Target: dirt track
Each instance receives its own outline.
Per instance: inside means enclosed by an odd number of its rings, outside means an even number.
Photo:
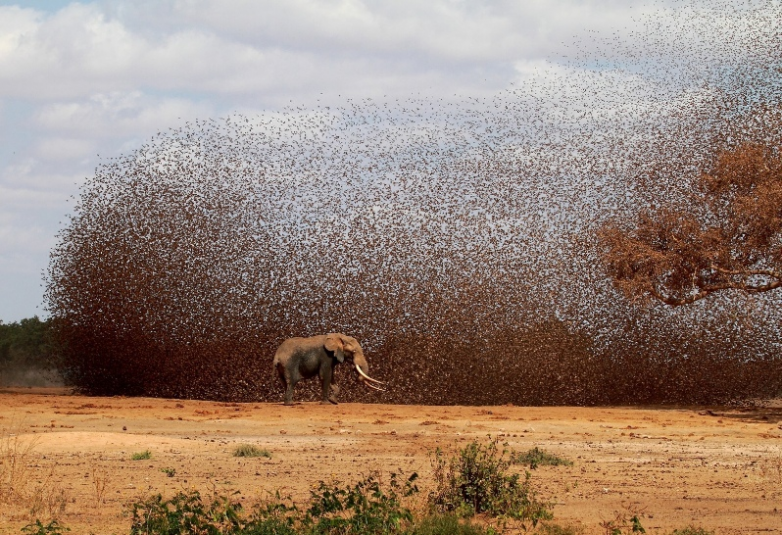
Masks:
[[[437,447],[449,449],[467,441],[500,435],[513,450],[524,451],[535,446],[575,461],[572,467],[541,467],[532,473],[540,497],[554,502],[555,523],[583,523],[588,533],[600,531],[599,522],[612,519],[617,512],[643,513],[642,522],[648,533],[663,533],[692,524],[725,533],[782,532],[782,412],[770,409],[749,412],[691,409],[468,407],[438,407],[342,404],[338,406],[217,403],[143,398],[90,398],[49,391],[19,389],[0,391],[0,427],[18,432],[21,440],[37,440],[27,460],[30,471],[28,491],[37,484],[67,499],[63,521],[74,533],[128,533],[129,519],[122,514],[125,503],[158,492],[168,495],[187,487],[226,495],[239,489],[247,501],[277,489],[303,499],[312,483],[322,480],[353,481],[374,470],[418,471],[425,485],[430,469],[427,453]],[[0,533],[18,533],[28,518],[23,508],[0,508]],[[273,458],[233,458],[232,448],[245,442],[269,449]],[[98,506],[95,482],[106,481],[105,505]],[[148,449],[153,453],[150,460],[132,461],[131,454]],[[169,478],[164,469],[176,472]]]

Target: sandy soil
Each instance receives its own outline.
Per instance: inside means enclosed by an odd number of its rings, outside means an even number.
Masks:
[[[782,411],[770,408],[748,411],[695,408],[610,408],[442,407],[343,404],[336,406],[221,403],[143,398],[92,398],[70,395],[63,389],[7,389],[0,391],[0,429],[14,433],[21,443],[35,446],[25,457],[27,493],[43,488],[45,507],[56,508],[66,503],[61,519],[76,534],[128,533],[129,519],[123,512],[131,501],[157,492],[167,496],[187,487],[225,495],[237,491],[248,502],[277,489],[298,498],[306,497],[311,483],[336,478],[351,482],[373,471],[418,471],[425,483],[430,472],[429,452],[438,447],[450,449],[473,440],[485,440],[487,435],[500,436],[513,450],[525,451],[535,446],[575,461],[572,467],[540,467],[532,475],[539,496],[553,502],[556,524],[582,524],[588,533],[601,533],[600,523],[621,514],[641,514],[647,533],[664,533],[693,524],[722,533],[782,533]],[[0,506],[0,533],[18,533],[30,516],[22,507]],[[268,449],[273,457],[244,459],[232,456],[234,446],[247,443]],[[132,454],[149,449],[153,456],[148,460],[131,461]],[[105,483],[105,504],[99,502],[98,488]]]

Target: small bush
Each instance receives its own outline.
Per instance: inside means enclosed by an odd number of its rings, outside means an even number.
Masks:
[[[352,486],[348,485],[343,487],[340,483],[328,484],[321,482],[317,488],[311,492],[309,509],[305,512],[304,525],[310,528],[312,534],[345,535],[381,535],[403,533],[405,528],[412,524],[413,518],[411,511],[402,505],[401,500],[418,492],[415,482],[418,476],[414,472],[403,484],[399,483],[397,474],[391,473],[389,485],[384,487],[374,476],[370,476]]]
[[[165,500],[159,495],[134,503],[130,511],[132,519],[131,535],[181,535],[193,533],[208,535],[382,535],[403,534],[412,524],[412,512],[401,504],[401,500],[417,492],[415,473],[401,485],[396,474],[391,474],[390,483],[383,486],[373,475],[353,485],[320,483],[311,493],[308,509],[303,511],[277,494],[273,500],[257,508],[249,515],[245,514],[240,503],[225,497],[216,498],[211,504],[205,503],[198,492],[179,493],[169,500]]]
[[[181,492],[165,502],[159,494],[131,505],[131,535],[174,535],[196,533],[207,535],[219,535],[231,533],[239,533],[241,505],[232,502],[227,498],[219,498],[210,505],[205,505],[199,493],[195,491],[190,493]]]
[[[302,532],[293,527],[287,520],[283,518],[272,517],[254,521],[250,523],[239,531],[229,533],[232,535],[302,535]]]
[[[437,512],[455,512],[463,516],[479,513],[512,518],[518,520],[530,520],[534,527],[540,519],[551,519],[551,513],[546,509],[547,505],[536,500],[530,484],[530,474],[526,473],[523,481],[518,474],[507,474],[511,462],[505,458],[507,450],[498,450],[498,439],[493,439],[485,446],[473,441],[447,462],[441,450],[435,452],[432,458],[436,490],[429,494],[429,503]]]
[[[516,464],[527,465],[532,470],[536,469],[540,466],[572,466],[573,462],[567,459],[546,452],[536,447],[529,450],[525,453],[517,453],[511,456],[511,463]]]
[[[621,535],[642,534],[646,533],[645,529],[642,525],[638,514],[634,514],[632,517],[628,518],[629,515],[625,513],[617,513],[616,519],[612,520],[601,522],[600,526],[604,529],[605,533],[609,535]]]
[[[257,446],[250,444],[242,444],[233,449],[233,456],[238,457],[260,457],[271,458],[271,454],[268,450],[259,448]]]
[[[455,514],[436,514],[425,518],[418,523],[414,528],[407,532],[407,535],[495,535],[498,533],[491,527],[485,527],[467,522],[462,522]]]
[[[151,458],[152,456],[151,452],[148,450],[144,450],[146,451],[133,453],[130,459],[135,461],[140,460],[147,460]]]
[[[679,530],[674,530],[671,535],[714,535],[714,532],[707,530],[703,528],[698,528],[689,526]]]
[[[53,520],[44,526],[39,519],[33,523],[29,524],[21,529],[23,533],[31,535],[61,535],[71,530],[62,526],[55,520]]]

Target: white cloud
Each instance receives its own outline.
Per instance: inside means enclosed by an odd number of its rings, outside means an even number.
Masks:
[[[40,130],[86,136],[119,137],[136,136],[147,137],[157,129],[172,127],[182,124],[185,120],[213,115],[216,111],[213,105],[196,102],[184,98],[170,97],[153,97],[138,91],[123,92],[117,91],[109,93],[96,93],[86,99],[48,104],[39,107],[33,118],[34,123]]]
[[[44,226],[40,225],[32,226],[10,224],[4,221],[0,227],[0,250],[7,251],[15,251],[18,259],[21,252],[32,253],[47,254],[50,248],[54,245],[55,241],[50,230]]]
[[[37,28],[40,24],[43,15],[33,10],[25,9],[15,6],[0,6],[0,57],[10,56],[23,47],[25,41]]]
[[[513,61],[538,58],[565,50],[564,42],[585,31],[626,25],[641,12],[630,3],[616,2],[609,5],[574,0],[515,2],[460,3],[448,1],[418,2],[388,2],[280,0],[260,3],[241,0],[183,0],[167,2],[143,2],[133,7],[113,10],[93,4],[72,4],[50,15],[18,8],[0,7],[0,44],[0,96],[47,99],[77,99],[99,92],[130,91],[144,87],[167,91],[203,91],[218,95],[282,92],[304,88],[353,88],[373,85],[375,77],[396,78],[409,92],[419,81],[447,88],[449,79],[461,79],[467,71],[504,69],[510,74]],[[154,29],[161,12],[169,17],[170,27]],[[491,80],[494,90],[502,88],[508,80]],[[472,87],[481,88],[483,80],[473,75]]]
[[[38,141],[35,151],[41,158],[50,161],[82,160],[95,152],[95,144],[94,140],[60,137],[46,137]]]
[[[83,181],[86,173],[80,172],[66,172],[58,171],[59,162],[43,162],[34,158],[27,158],[16,163],[10,165],[0,171],[0,190],[2,194],[0,205],[9,212],[32,208],[60,206],[66,197],[73,192]]]
[[[0,7],[0,18],[6,16],[21,20],[22,30],[8,31],[0,43],[0,96],[47,99],[52,98],[72,98],[97,92],[123,91],[141,86],[163,89],[198,90],[204,87],[220,88],[214,81],[247,68],[263,66],[262,54],[244,45],[218,39],[208,33],[186,30],[152,40],[128,28],[119,21],[110,19],[95,5],[73,4],[48,17],[31,14],[30,10]]]
[[[396,55],[413,53],[432,58],[453,61],[493,61],[535,56],[542,52],[562,49],[562,42],[587,29],[616,28],[619,23],[627,24],[632,16],[640,14],[643,1],[606,2],[566,0],[533,0],[522,3],[506,1],[484,2],[455,2],[446,0],[423,2],[412,0],[390,2],[347,0],[318,1],[306,0],[277,0],[260,3],[243,0],[180,0],[173,3],[175,12],[185,21],[263,47],[271,44],[297,50],[321,49],[330,54],[341,51],[351,55],[375,52]]]

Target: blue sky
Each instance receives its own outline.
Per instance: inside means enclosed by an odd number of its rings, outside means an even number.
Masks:
[[[272,112],[287,103],[306,104],[338,102],[347,97],[376,98],[490,96],[525,83],[533,73],[551,69],[567,80],[570,67],[561,57],[573,53],[575,43],[587,54],[597,35],[627,40],[640,19],[669,16],[680,2],[645,2],[633,0],[551,0],[466,2],[453,0],[414,1],[326,0],[110,0],[90,2],[44,1],[0,2],[0,320],[7,322],[45,313],[42,307],[42,275],[48,263],[48,255],[86,177],[91,175],[101,159],[132,150],[159,130],[177,126],[197,118],[217,117],[233,112],[249,114]]]

